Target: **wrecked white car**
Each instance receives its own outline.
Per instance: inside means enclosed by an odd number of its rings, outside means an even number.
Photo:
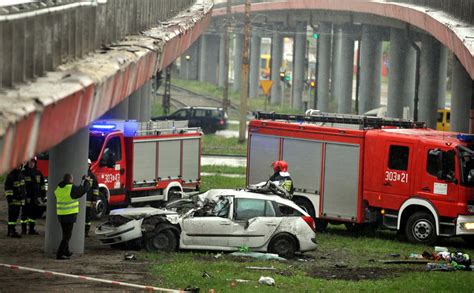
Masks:
[[[315,249],[315,224],[312,218],[303,210],[293,202],[274,195],[265,195],[243,191],[223,190],[211,190],[198,196],[194,200],[184,199],[168,205],[167,209],[143,208],[132,208],[113,210],[109,217],[109,221],[97,227],[95,232],[103,244],[134,243],[150,250],[173,251],[177,249],[195,249],[229,251],[235,251],[244,246],[253,251],[276,253],[283,257],[292,257],[295,251],[305,252]],[[173,211],[170,207],[174,207],[178,211]]]

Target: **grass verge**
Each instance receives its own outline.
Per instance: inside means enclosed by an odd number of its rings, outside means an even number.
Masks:
[[[204,135],[203,140],[203,145],[202,152],[203,154],[224,155],[237,155],[246,156],[247,146],[246,142],[242,144],[238,142],[238,138],[234,137],[230,138],[214,135]]]
[[[245,174],[245,167],[237,167],[222,165],[205,165],[201,167],[201,171],[207,173],[227,174]]]

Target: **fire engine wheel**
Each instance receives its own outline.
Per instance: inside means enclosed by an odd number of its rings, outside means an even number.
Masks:
[[[99,220],[105,217],[108,211],[108,202],[106,197],[102,191],[100,191],[99,194],[98,198],[94,207],[93,212],[94,218],[97,220]]]
[[[293,258],[295,252],[297,248],[297,244],[295,240],[291,235],[287,234],[280,234],[278,235],[272,239],[269,245],[269,251],[278,255],[285,258]]]
[[[428,245],[431,245],[435,243],[437,239],[435,223],[433,216],[425,212],[417,212],[409,217],[405,229],[405,233],[408,240],[413,243],[420,243]]]
[[[158,233],[152,232],[154,233],[149,233],[145,241],[145,248],[150,251],[160,251],[171,252],[176,250],[177,246],[177,238],[171,229],[164,229]]]
[[[474,246],[474,235],[467,235],[462,237],[464,241],[467,245],[469,247],[473,248]]]

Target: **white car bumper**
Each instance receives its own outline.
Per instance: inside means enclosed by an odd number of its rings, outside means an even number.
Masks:
[[[142,237],[141,224],[142,226],[143,218],[138,220],[132,220],[118,227],[115,227],[109,222],[102,224],[96,228],[95,233],[98,237],[102,244],[110,245],[125,242],[136,239]]]
[[[468,235],[474,235],[474,215],[470,216],[464,215],[460,215],[462,216],[458,216],[456,223],[456,235],[461,235],[459,236]]]

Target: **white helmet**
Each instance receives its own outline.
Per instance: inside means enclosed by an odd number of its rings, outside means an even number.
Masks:
[[[91,165],[91,161],[92,160],[88,159],[88,164]]]

